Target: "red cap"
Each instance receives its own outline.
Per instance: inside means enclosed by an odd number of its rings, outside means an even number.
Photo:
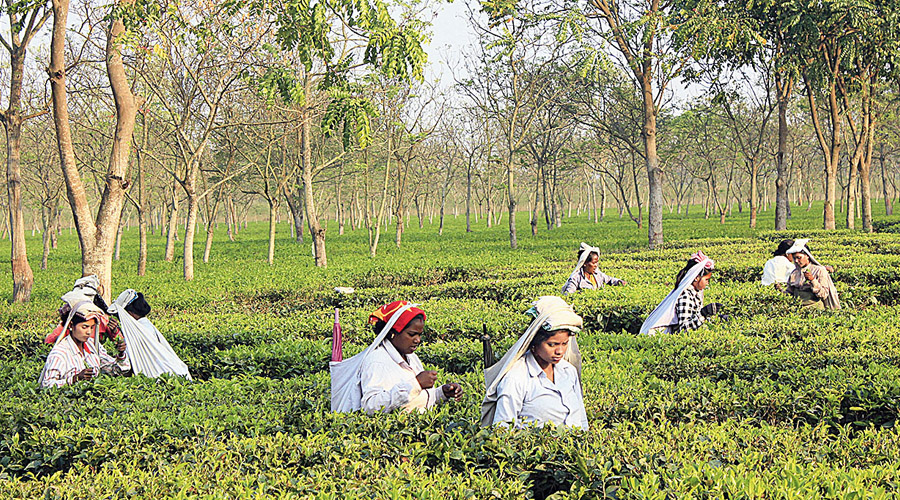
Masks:
[[[375,325],[379,320],[388,322],[397,311],[410,303],[407,301],[395,301],[380,308],[372,313],[369,318],[369,324]],[[413,306],[403,312],[394,324],[392,329],[398,332],[402,332],[411,320],[417,316],[421,315],[424,321],[426,316],[424,311],[417,307]]]

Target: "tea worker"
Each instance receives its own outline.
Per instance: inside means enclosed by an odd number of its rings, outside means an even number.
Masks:
[[[578,254],[578,261],[575,268],[562,289],[562,294],[570,294],[583,289],[597,289],[603,286],[608,285],[617,286],[627,284],[623,280],[606,275],[598,269],[598,265],[600,250],[596,247],[592,247],[582,241]]]
[[[379,308],[370,315],[369,323],[374,325],[376,339],[363,352],[343,361],[331,363],[332,385],[332,410],[338,412],[353,411],[361,408],[368,413],[389,412],[399,409],[423,412],[449,399],[459,399],[463,392],[461,386],[455,382],[436,386],[437,372],[424,369],[422,363],[414,352],[421,342],[426,316],[425,312],[416,306],[405,301],[396,301]]]
[[[794,239],[786,239],[781,241],[773,254],[773,257],[764,264],[761,284],[765,286],[777,283],[786,284],[794,268],[793,259],[793,254],[786,254],[787,250],[794,244]]]
[[[697,251],[687,262],[684,268],[680,270],[676,277],[676,286],[651,313],[642,325],[640,330],[641,334],[671,333],[679,331],[692,330],[699,328],[706,320],[719,314],[722,309],[722,305],[718,303],[703,305],[704,300],[703,293],[711,278],[714,267],[714,261],[704,255],[702,251]]]
[[[808,239],[799,239],[785,252],[793,256],[794,268],[784,289],[784,293],[800,298],[802,307],[816,309],[840,309],[840,305],[837,290],[826,267],[819,264],[813,256],[807,246]]]
[[[761,280],[761,284],[765,286],[774,284],[783,285],[787,283],[791,274],[795,268],[794,261],[794,254],[788,254],[787,252],[794,244],[796,240],[790,239],[786,239],[781,241],[774,253],[772,258],[765,263]],[[830,266],[824,266],[829,273],[835,270]]]
[[[482,404],[481,426],[498,425],[519,428],[531,426],[543,426],[550,423],[560,426],[588,429],[588,422],[583,400],[581,381],[581,356],[575,337],[582,327],[582,318],[574,312],[570,305],[557,296],[546,296],[538,299],[527,313],[534,319],[529,327],[497,364],[485,369],[486,394]]]
[[[163,374],[170,374],[183,376],[190,380],[191,378],[187,365],[179,358],[163,335],[147,317],[152,309],[143,294],[132,289],[127,289],[121,293],[109,307],[109,313],[119,316],[120,329],[126,340],[129,347],[129,356],[134,373],[156,378]]]
[[[59,313],[62,318],[66,318],[71,309],[71,305],[83,301],[91,302],[104,314],[96,319],[99,323],[98,330],[101,339],[114,340],[118,334],[118,328],[115,322],[110,323],[108,318],[105,314],[107,310],[107,305],[102,296],[103,289],[98,276],[93,274],[82,277],[76,280],[71,291],[60,297],[65,303],[59,308]],[[45,339],[45,343],[54,344],[63,330],[63,325],[61,321],[57,326]]]
[[[50,352],[38,381],[39,387],[59,387],[84,380],[90,380],[101,373],[112,375],[124,375],[130,371],[130,365],[126,350],[126,344],[123,338],[119,337],[116,344],[117,356],[110,356],[99,341],[98,330],[103,312],[91,302],[81,301],[72,305],[68,314],[63,319],[63,329],[53,348]]]

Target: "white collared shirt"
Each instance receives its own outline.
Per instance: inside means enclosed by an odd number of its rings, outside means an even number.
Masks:
[[[766,262],[763,269],[763,274],[761,280],[762,285],[768,286],[777,283],[787,283],[790,277],[791,273],[796,266],[784,256],[779,256],[774,257]]]
[[[107,353],[103,345],[99,343],[99,353],[84,351],[78,347],[70,335],[67,335],[55,345],[48,355],[41,384],[42,388],[51,387],[60,387],[74,383],[74,376],[86,368],[90,367],[99,369],[106,366],[117,365],[121,370],[126,371],[130,369],[130,363],[127,356],[122,360],[118,360]],[[89,348],[93,348],[93,339],[89,339],[92,344]]]
[[[388,413],[399,407],[409,412],[416,410],[422,413],[446,399],[441,386],[423,390],[415,377],[425,369],[419,359],[414,353],[408,354],[406,362],[389,340],[385,340],[371,352],[365,360],[361,369],[362,408],[370,415],[378,411]]]
[[[546,374],[540,367],[530,351],[517,361],[499,383],[497,389],[498,398],[493,423],[501,425],[511,423],[519,429],[528,425],[542,426],[549,422],[562,426],[580,427],[585,430],[589,428],[577,368],[563,359],[554,366],[554,382],[550,381]]]

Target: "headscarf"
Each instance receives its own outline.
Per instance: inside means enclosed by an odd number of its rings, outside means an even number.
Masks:
[[[526,312],[535,318],[523,334],[496,364],[484,370],[486,394],[482,404],[481,426],[486,427],[492,424],[498,399],[497,388],[500,382],[518,360],[525,355],[535,335],[542,329],[547,331],[566,330],[575,333],[580,332],[583,325],[583,319],[564,300],[556,296],[543,296],[533,303],[533,307]],[[568,345],[568,349],[563,358],[575,367],[581,380],[582,359],[576,339],[572,336]]]
[[[105,314],[107,308],[106,304],[98,293],[100,286],[100,282],[97,275],[89,275],[76,280],[71,291],[64,294],[61,299],[64,303],[58,310],[61,318],[65,317],[71,312],[74,305],[86,301],[92,303],[104,314],[96,317],[100,326],[99,333],[109,335],[112,340],[112,333],[108,328],[108,318]],[[61,335],[63,328],[63,320],[57,326],[45,339],[45,343],[54,344]]]
[[[677,323],[675,309],[678,298],[687,287],[692,285],[697,276],[703,271],[710,271],[714,269],[714,261],[706,256],[701,250],[691,256],[690,260],[694,261],[696,264],[689,268],[685,275],[677,285],[650,314],[640,328],[640,334],[654,335],[659,328],[665,328],[664,333],[670,333],[672,325]],[[700,293],[702,301],[702,290]]]
[[[380,321],[387,322],[405,306],[409,305],[409,301],[395,301],[381,307],[372,313],[369,318],[369,324],[374,325]],[[393,329],[398,332],[402,332],[410,322],[417,316],[421,315],[423,320],[427,318],[425,312],[416,306],[413,305],[400,312],[398,317],[394,324]]]
[[[810,239],[797,239],[791,248],[786,251],[786,254],[791,254],[802,253],[808,256],[810,263],[821,268],[817,277],[820,286],[828,288],[828,296],[824,298],[825,306],[829,309],[840,309],[840,304],[837,290],[830,276],[827,271],[814,257],[806,245]],[[795,268],[804,279],[800,265],[795,258],[794,262]]]
[[[54,347],[66,337],[69,335],[69,326],[75,316],[81,317],[84,321],[97,320],[93,337],[94,341],[92,346],[86,341],[84,345],[87,352],[98,353],[100,349],[99,344],[99,337],[97,330],[100,324],[100,319],[106,319],[105,314],[91,300],[84,300],[72,305],[67,317],[62,326],[60,334],[54,339]],[[38,380],[38,386],[41,387],[46,371],[46,364]]]
[[[583,267],[592,253],[596,253],[599,257],[600,251],[598,247],[593,247],[584,242],[582,242],[580,246],[579,255],[579,259],[572,274],[579,272]]]
[[[811,239],[796,239],[794,243],[789,249],[785,251],[785,254],[790,254],[803,253],[807,255],[812,263],[816,265],[821,265],[813,256],[806,245]],[[799,267],[799,265],[795,263],[796,266]]]
[[[411,304],[405,301],[398,301],[381,307],[370,315],[370,322],[372,317],[385,321],[384,327],[379,331],[374,340],[368,347],[358,354],[344,360],[329,363],[331,378],[331,411],[336,412],[351,412],[361,409],[362,393],[360,374],[364,362],[371,352],[381,345],[387,335],[401,320],[405,320],[404,328],[412,318],[419,314],[424,316],[424,312],[415,304]],[[413,310],[417,312],[411,316],[407,313]]]

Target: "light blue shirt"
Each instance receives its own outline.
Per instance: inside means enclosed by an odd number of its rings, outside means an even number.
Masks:
[[[534,425],[540,427],[551,421],[558,426],[580,427],[585,430],[589,428],[577,368],[563,359],[554,366],[554,382],[550,381],[530,351],[518,360],[498,384],[497,389],[498,398],[493,423],[503,425],[511,424],[518,428]]]

